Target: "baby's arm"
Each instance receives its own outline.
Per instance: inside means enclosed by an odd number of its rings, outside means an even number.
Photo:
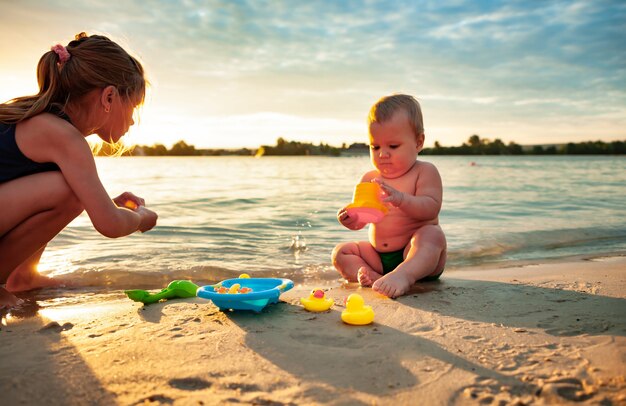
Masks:
[[[401,210],[409,216],[418,220],[429,220],[437,217],[441,209],[443,188],[441,178],[438,171],[435,166],[429,163],[421,162],[422,167],[417,178],[415,186],[415,195],[399,191],[381,181],[377,180],[387,196],[384,201],[390,203]]]

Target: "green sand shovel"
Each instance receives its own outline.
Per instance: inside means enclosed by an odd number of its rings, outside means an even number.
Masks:
[[[155,303],[163,299],[183,298],[196,297],[196,292],[199,287],[192,282],[187,280],[174,280],[166,288],[157,293],[152,294],[145,290],[126,290],[125,293],[131,300],[148,304]]]

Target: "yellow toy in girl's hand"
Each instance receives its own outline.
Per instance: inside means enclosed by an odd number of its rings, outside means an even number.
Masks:
[[[301,298],[300,300],[306,310],[313,312],[320,312],[328,310],[334,303],[334,300],[330,298],[326,298],[323,290],[319,289],[314,289],[311,293],[308,298]]]
[[[348,324],[357,325],[364,325],[372,323],[374,318],[374,312],[370,305],[365,305],[362,297],[358,294],[350,294],[346,301],[346,310],[343,311],[341,315],[342,321]]]
[[[125,207],[129,209],[134,210],[138,208],[138,206],[135,202],[131,200],[127,200],[124,204]]]

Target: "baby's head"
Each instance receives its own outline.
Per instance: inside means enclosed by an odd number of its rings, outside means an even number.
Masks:
[[[424,133],[421,109],[418,102],[412,96],[399,94],[381,98],[371,109],[368,118],[371,162],[384,178],[396,178],[405,174],[414,166],[416,159],[424,144]]]
[[[402,94],[396,94],[383,97],[374,104],[370,110],[368,118],[368,129],[374,123],[384,123],[392,119],[395,114],[401,111],[406,112],[409,124],[414,134],[417,139],[422,138],[422,143],[424,135],[423,117],[419,103],[413,96]]]

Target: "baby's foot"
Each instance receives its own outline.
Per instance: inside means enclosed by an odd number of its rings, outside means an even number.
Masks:
[[[413,283],[404,273],[399,273],[395,271],[393,272],[381,277],[372,284],[372,289],[377,292],[391,298],[395,298],[404,294],[407,292]]]
[[[5,289],[1,287],[0,288],[0,309],[5,308],[11,308],[20,305],[23,301],[24,300],[18,298],[14,295],[9,292]]]
[[[357,273],[357,278],[360,285],[366,287],[372,286],[375,281],[383,276],[376,272],[365,267],[360,267]]]

